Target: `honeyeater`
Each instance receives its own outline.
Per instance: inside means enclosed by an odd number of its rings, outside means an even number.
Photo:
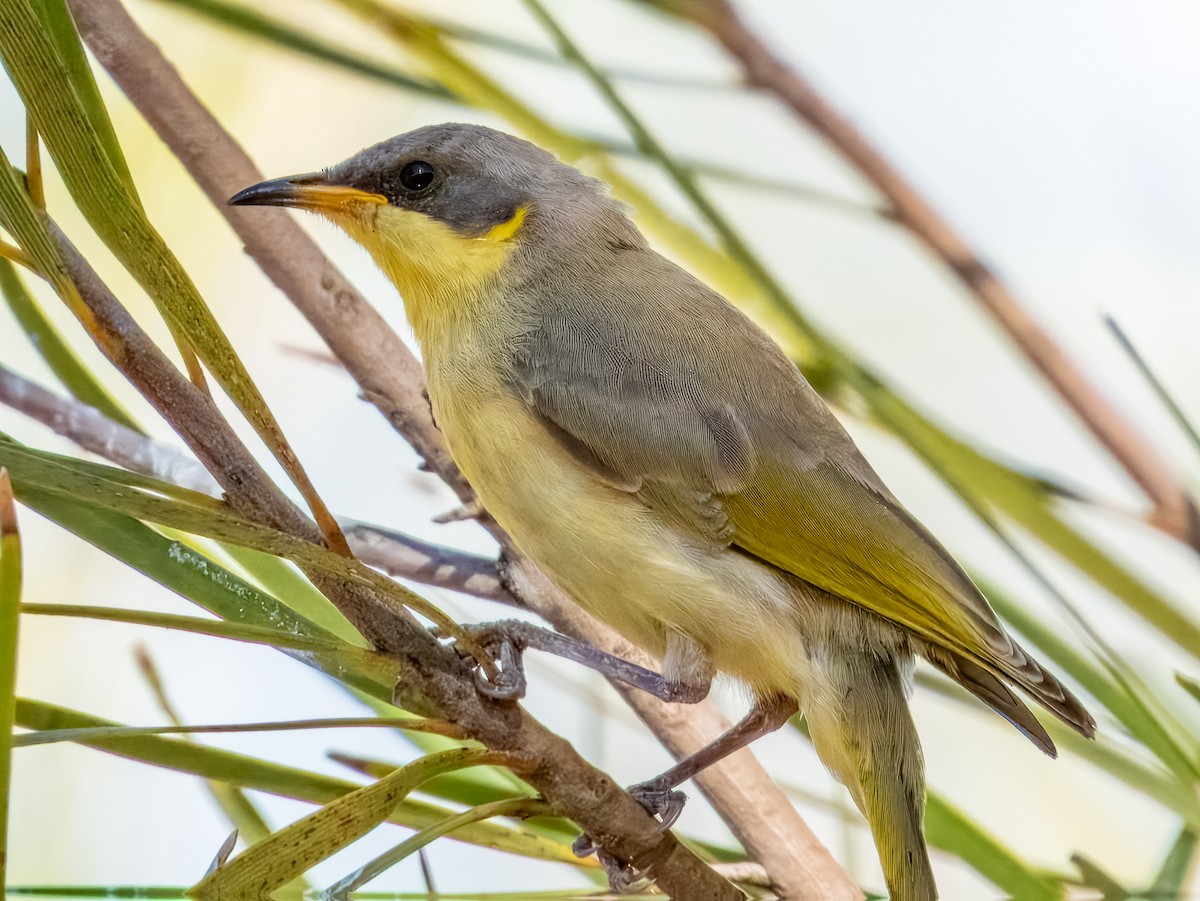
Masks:
[[[1011,638],[968,575],[889,491],[819,396],[771,338],[717,293],[653,250],[605,186],[529,143],[487,127],[448,123],[422,128],[382,142],[318,174],[269,181],[240,191],[230,203],[295,207],[323,214],[363,245],[398,289],[423,356],[434,416],[453,457],[485,506],[516,544],[583,607],[662,661],[663,698],[699,700],[717,671],[738,678],[754,693],[756,709],[721,748],[663,775],[667,790],[712,760],[802,710],[821,761],[843,782],[870,824],[893,900],[928,901],[937,896],[922,834],[924,783],[922,751],[906,704],[915,657],[922,656],[1008,720],[1044,751],[1055,753],[1045,730],[1009,687],[1014,685],[1086,737],[1094,733],[1094,721],[1076,698]]]

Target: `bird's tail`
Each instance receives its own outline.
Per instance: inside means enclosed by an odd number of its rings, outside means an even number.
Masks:
[[[813,743],[824,764],[845,784],[870,825],[892,901],[933,901],[938,897],[922,831],[925,793],[923,759],[918,737],[908,709],[906,685],[899,661],[866,653],[834,655],[822,661],[820,689],[804,691],[805,713]]]

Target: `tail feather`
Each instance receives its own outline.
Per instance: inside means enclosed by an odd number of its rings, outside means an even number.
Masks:
[[[1054,676],[1046,670],[1014,641],[1011,653],[1002,672],[998,675],[974,660],[939,647],[928,645],[921,649],[923,655],[934,665],[990,706],[1051,757],[1056,756],[1056,750],[1046,731],[1019,698],[1004,683],[1004,679],[1017,686],[1058,718],[1088,739],[1095,736],[1095,720],[1080,701]]]
[[[998,713],[1050,757],[1057,757],[1057,749],[1045,729],[1023,702],[998,678],[981,666],[966,658],[938,650],[927,655],[931,663]]]
[[[924,772],[920,744],[907,705],[906,680],[900,660],[867,654],[846,654],[823,662],[821,690],[807,693],[802,701],[814,746],[825,765],[848,787],[853,799],[870,824],[892,901],[935,901],[938,895],[923,836]]]

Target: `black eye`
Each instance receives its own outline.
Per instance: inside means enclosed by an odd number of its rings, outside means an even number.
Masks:
[[[400,173],[399,180],[406,189],[414,192],[422,190],[431,184],[435,175],[435,171],[432,165],[426,162],[418,160],[406,164]]]

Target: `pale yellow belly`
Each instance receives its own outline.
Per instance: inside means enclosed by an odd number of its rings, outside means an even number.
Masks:
[[[584,608],[660,659],[673,629],[704,648],[716,669],[744,680],[756,693],[796,692],[807,667],[794,589],[779,573],[735,552],[710,548],[643,505],[635,496],[609,486],[566,453],[518,400],[499,391],[481,391],[476,383],[469,402],[453,397],[449,403],[434,392],[436,413],[454,457],[488,510],[530,557]]]

